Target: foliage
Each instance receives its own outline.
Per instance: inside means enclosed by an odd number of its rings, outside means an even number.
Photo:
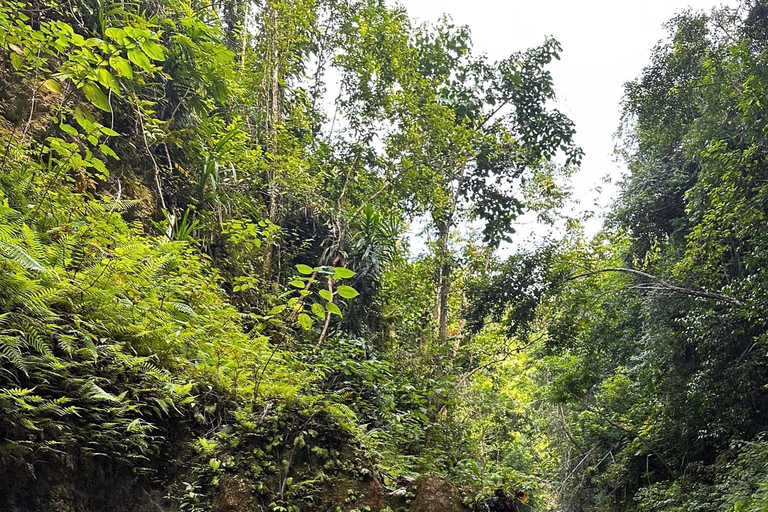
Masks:
[[[445,19],[417,26],[402,8],[380,0],[322,0],[203,3],[193,0],[52,3],[3,0],[0,4],[0,433],[0,468],[35,476],[40,468],[87,461],[132,472],[181,510],[209,510],[244,481],[243,500],[267,510],[292,512],[318,506],[335,483],[441,472],[461,485],[476,509],[499,488],[527,489],[535,509],[622,511],[766,510],[766,247],[766,7],[758,1],[705,14],[684,11],[669,23],[670,37],[654,48],[649,65],[626,88],[621,149],[629,170],[603,232],[586,238],[576,220],[562,218],[569,175],[581,160],[573,123],[554,107],[555,89],[549,67],[562,50],[554,38],[495,62],[473,51],[469,29]],[[496,250],[514,235],[514,220],[527,211],[543,222],[565,224],[560,236],[520,249]],[[418,256],[406,242],[418,229],[425,248]],[[350,488],[340,509],[354,508],[358,493]]]

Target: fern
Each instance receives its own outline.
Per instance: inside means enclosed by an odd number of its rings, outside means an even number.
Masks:
[[[43,266],[33,258],[21,247],[15,244],[6,242],[0,241],[0,255],[4,256],[6,259],[28,270],[35,271],[42,271],[46,269]]]
[[[46,252],[41,243],[40,238],[38,233],[29,228],[28,224],[22,224],[21,229],[21,234],[29,253],[31,257],[38,261],[43,261],[46,257]]]
[[[187,304],[180,302],[169,302],[168,307],[177,312],[190,317],[197,316],[193,308]]]
[[[144,202],[140,199],[118,199],[120,200],[98,201],[90,201],[86,204],[85,209],[86,215],[90,216],[103,215],[112,212],[123,213],[131,210]]]

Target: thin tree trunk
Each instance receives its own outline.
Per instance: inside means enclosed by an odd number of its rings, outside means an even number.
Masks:
[[[448,312],[448,303],[450,288],[450,263],[448,255],[448,245],[450,229],[450,222],[444,221],[439,224],[438,229],[440,240],[440,251],[439,270],[436,306],[438,325],[438,340],[441,345],[446,342],[447,338]]]
[[[276,177],[277,173],[276,164],[278,148],[277,139],[277,129],[281,115],[279,80],[279,52],[277,47],[276,38],[278,28],[277,11],[273,7],[269,7],[272,36],[272,46],[270,53],[273,59],[272,66],[270,89],[267,95],[269,99],[269,122],[268,149],[272,157],[270,163],[271,170],[268,171],[268,218],[272,223],[277,224],[278,206],[278,193],[276,183]],[[263,278],[268,281],[272,275],[271,268],[274,246],[269,240],[265,249],[262,272]]]

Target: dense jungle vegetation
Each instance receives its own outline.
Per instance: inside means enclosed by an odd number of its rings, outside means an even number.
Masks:
[[[768,511],[768,5],[749,0],[736,9],[679,13],[635,79],[626,84],[620,151],[629,169],[602,231],[587,237],[578,219],[563,217],[569,177],[582,160],[574,124],[554,106],[556,88],[548,67],[562,50],[554,38],[495,63],[473,50],[469,29],[445,20],[416,25],[402,8],[382,0],[135,0],[0,0],[0,510],[72,510],[292,511],[462,510],[424,503],[408,477],[439,474],[467,509],[490,510],[495,489],[527,491],[515,504],[521,510],[676,512]],[[525,212],[562,229],[512,253],[497,249],[515,237],[514,223]],[[405,233],[420,222],[427,249],[415,255]]]

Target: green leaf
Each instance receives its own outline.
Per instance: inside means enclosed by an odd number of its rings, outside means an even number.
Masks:
[[[296,269],[302,274],[307,275],[313,274],[314,270],[313,268],[307,265],[303,264],[300,264],[296,265]]]
[[[126,37],[126,33],[123,29],[115,27],[110,27],[105,30],[105,35],[109,38],[120,44],[124,44],[125,39]]]
[[[341,267],[334,267],[334,279],[347,279],[355,276],[356,274],[355,272],[347,268]]]
[[[164,49],[161,45],[151,41],[143,41],[139,43],[142,50],[152,59],[158,61],[165,61]]]
[[[323,289],[318,292],[321,297],[327,301],[332,301],[332,294],[330,291],[326,290]]]
[[[303,281],[299,279],[296,279],[289,282],[289,286],[290,285],[296,288],[304,288],[305,284],[304,281]]]
[[[100,175],[105,179],[109,176],[109,172],[105,165],[101,160],[97,159],[93,159],[91,162],[94,168],[99,171]]]
[[[117,154],[108,146],[104,144],[100,144],[99,147],[100,151],[106,156],[110,156],[116,160],[120,160]]]
[[[267,314],[271,316],[280,314],[281,312],[285,310],[287,306],[284,303],[283,305],[279,305],[271,309]]]
[[[15,53],[11,53],[10,55],[11,63],[15,70],[20,70],[22,66],[23,61],[22,57]]]
[[[111,136],[119,136],[120,134],[114,130],[111,130],[113,129],[106,127],[102,126],[101,125],[100,130],[104,135]]]
[[[302,313],[298,315],[298,321],[302,328],[306,330],[311,328],[314,323],[310,316],[304,313]]]
[[[112,56],[109,60],[110,66],[116,71],[119,76],[129,79],[133,79],[133,70],[130,62],[122,57],[116,56]]]
[[[109,89],[114,93],[119,94],[119,83],[115,76],[105,67],[100,67],[96,69],[96,74],[100,83],[105,87]]]
[[[98,85],[92,82],[87,82],[82,88],[83,91],[86,97],[93,105],[102,110],[109,112],[111,112],[111,108],[107,97]]]
[[[73,136],[78,136],[79,132],[72,126],[66,123],[62,122],[59,126],[64,132]]]
[[[343,285],[337,288],[337,293],[342,297],[346,299],[351,299],[357,297],[359,294],[355,289],[349,286]]]
[[[53,79],[47,79],[42,84],[45,88],[52,92],[57,94],[62,91],[62,86],[57,80]]]
[[[128,50],[127,54],[130,61],[142,69],[147,72],[151,72],[152,68],[151,63],[145,54],[140,50],[136,48]]]
[[[339,308],[335,303],[329,302],[325,304],[325,307],[329,313],[339,315],[337,316],[342,317],[342,314]]]
[[[323,319],[325,316],[325,310],[321,304],[319,303],[315,303],[313,304],[312,305],[312,311],[318,318]]]

